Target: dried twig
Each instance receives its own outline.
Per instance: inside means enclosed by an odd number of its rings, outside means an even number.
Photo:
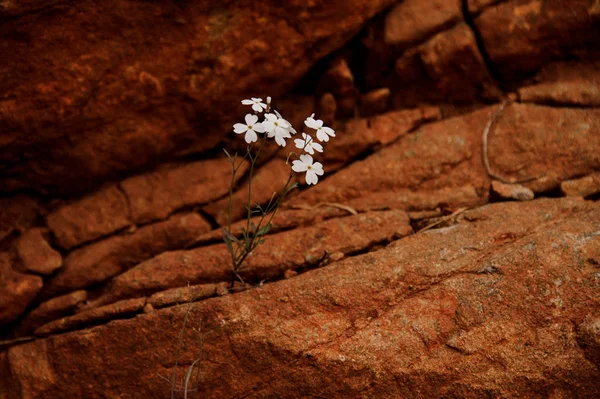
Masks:
[[[319,207],[327,206],[344,210],[353,215],[357,215],[358,213],[356,210],[348,206],[342,204],[336,203],[327,202],[323,202],[312,206],[308,205],[292,205],[291,208],[293,209],[297,209],[310,210],[315,209]]]
[[[426,231],[436,226],[449,220],[451,220],[460,214],[469,209],[470,208],[464,207],[460,208],[451,214],[447,216],[443,217],[439,220],[425,227],[417,232],[416,234]]]
[[[522,180],[511,181],[500,176],[492,172],[489,162],[488,153],[488,137],[492,126],[498,117],[511,102],[513,101],[509,100],[505,100],[500,106],[498,110],[494,113],[487,123],[483,130],[482,143],[482,158],[483,162],[486,172],[490,177],[503,183],[510,184],[515,184],[524,183],[536,180],[540,177],[527,178]]]

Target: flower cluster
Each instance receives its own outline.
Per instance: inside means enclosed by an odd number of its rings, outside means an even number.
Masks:
[[[236,134],[244,134],[245,140],[249,145],[259,140],[259,134],[264,134],[263,139],[273,138],[279,146],[286,147],[286,139],[290,139],[297,133],[289,121],[285,119],[275,110],[271,108],[271,98],[268,96],[265,104],[261,98],[244,99],[241,104],[250,105],[255,114],[249,113],[244,117],[245,123],[237,123],[233,125],[233,129]],[[297,160],[292,161],[292,171],[298,173],[306,172],[306,184],[311,185],[317,184],[319,176],[324,174],[323,165],[319,162],[314,162],[312,155],[323,152],[323,146],[315,141],[311,135],[302,131],[301,138],[294,140],[295,147],[300,150]],[[306,127],[313,130],[316,137],[320,142],[328,142],[331,137],[335,137],[335,131],[329,127],[324,126],[322,120],[316,119],[314,113],[303,121]],[[260,123],[258,114],[263,114],[263,119]]]

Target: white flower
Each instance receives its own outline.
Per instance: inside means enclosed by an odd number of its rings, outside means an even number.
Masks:
[[[314,114],[313,114],[305,120],[305,125],[310,128],[316,130],[316,135],[319,140],[323,142],[329,142],[329,136],[335,137],[335,133],[333,129],[323,126],[323,120],[314,120]]]
[[[262,98],[252,98],[250,99],[245,99],[240,102],[244,105],[252,105],[252,109],[256,112],[261,112],[268,107],[267,106],[266,104],[262,103]]]
[[[294,140],[296,148],[301,149],[312,155],[315,150],[322,153],[324,148],[319,144],[314,141],[311,136],[307,135],[306,133],[302,133],[303,139],[296,139]]]
[[[317,184],[318,180],[318,176],[322,176],[324,173],[322,164],[319,162],[313,163],[313,159],[311,155],[304,154],[299,156],[300,160],[293,161],[292,166],[292,170],[296,172],[306,172],[306,181],[308,185]]]
[[[245,133],[245,141],[248,143],[256,142],[258,138],[256,132],[264,133],[265,129],[262,123],[257,123],[258,119],[257,115],[247,114],[245,117],[246,124],[238,123],[234,124],[233,128],[236,134],[241,134]]]
[[[275,142],[279,145],[285,148],[286,144],[285,138],[289,138],[291,137],[289,129],[292,126],[285,119],[281,118],[274,114],[268,113],[265,116],[265,121],[262,123],[269,138],[275,137]]]
[[[286,129],[292,134],[295,135],[297,132],[292,126],[290,122],[283,118],[280,113],[276,110],[273,110],[277,117],[287,123],[290,126]]]

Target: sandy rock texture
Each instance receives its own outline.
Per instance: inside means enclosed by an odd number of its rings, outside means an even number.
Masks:
[[[204,339],[200,390],[205,397],[234,397],[248,394],[271,397],[323,396],[330,397],[384,396],[407,397],[455,397],[520,396],[547,397],[559,393],[572,397],[593,397],[599,393],[597,306],[599,281],[597,264],[600,239],[600,209],[597,204],[579,199],[545,199],[522,203],[497,203],[461,214],[453,225],[407,237],[377,251],[347,259],[324,268],[238,294],[211,299],[192,305],[190,326],[214,331]],[[170,376],[174,366],[177,341],[186,305],[157,311],[86,330],[53,336],[9,349],[0,361],[11,377],[4,380],[3,397],[26,395],[85,397],[157,397],[169,395],[169,384],[157,375]],[[185,333],[185,347],[180,360],[180,377],[199,354],[197,336],[190,328]],[[32,358],[40,360],[36,367],[26,368]],[[141,300],[128,306],[141,306]]]
[[[0,181],[2,193],[29,187],[42,192],[76,193],[93,187],[107,177],[155,164],[157,158],[180,152],[210,149],[223,138],[223,123],[228,126],[238,112],[239,99],[259,91],[278,96],[286,92],[320,58],[340,47],[357,32],[367,20],[392,2],[388,0],[259,2],[255,1],[227,2],[217,6],[209,1],[186,3],[158,3],[133,0],[104,3],[91,1],[34,3],[27,1],[3,2],[0,11],[1,59],[5,60],[0,70],[0,130],[5,132],[0,143],[0,166],[6,173]]]
[[[598,0],[415,0],[160,2],[118,0],[108,1],[0,1],[0,235],[0,399],[49,398],[147,398],[182,397],[188,367],[193,366],[189,382],[201,398],[337,398],[600,398],[600,31]],[[303,121],[313,112],[337,133],[314,158],[325,166],[316,186],[306,186],[303,175],[280,208],[264,244],[255,249],[235,277],[223,237],[231,182],[231,232],[240,238],[246,225],[250,162],[242,162],[234,179],[223,151],[245,153],[247,144],[230,130],[248,111],[239,100],[266,95],[299,132],[306,131]],[[293,139],[283,148],[266,144],[256,162],[251,203],[265,205],[288,181]]]

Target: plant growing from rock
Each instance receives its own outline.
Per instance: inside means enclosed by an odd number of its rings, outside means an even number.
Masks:
[[[233,130],[236,134],[243,135],[248,146],[244,155],[240,157],[236,152],[233,156],[223,149],[232,167],[232,175],[229,191],[228,212],[228,226],[223,228],[223,239],[231,256],[231,265],[233,274],[232,285],[237,277],[240,282],[245,283],[239,273],[246,259],[258,245],[264,243],[264,237],[271,229],[273,219],[285,197],[293,190],[297,188],[298,184],[295,178],[298,173],[305,173],[305,178],[307,185],[315,185],[324,173],[323,165],[319,162],[314,162],[313,155],[323,152],[323,146],[314,140],[310,134],[302,132],[301,137],[294,140],[294,145],[298,152],[291,151],[287,156],[287,164],[292,157],[298,158],[292,161],[288,180],[280,193],[274,193],[266,205],[257,204],[253,206],[252,201],[252,187],[254,172],[259,155],[268,139],[274,139],[278,146],[286,147],[286,140],[291,138],[298,133],[287,120],[283,118],[281,114],[271,107],[271,98],[267,97],[266,103],[260,98],[243,99],[242,104],[251,106],[252,112],[245,115],[244,123],[237,123],[233,125]],[[232,220],[231,213],[234,185],[237,173],[246,160],[250,163],[248,182],[248,186],[246,226],[239,237],[232,233]],[[324,125],[322,120],[316,119],[314,113],[305,119],[304,125],[313,132],[319,142],[328,142],[331,137],[335,137],[335,131]],[[258,215],[256,224],[252,219]]]

